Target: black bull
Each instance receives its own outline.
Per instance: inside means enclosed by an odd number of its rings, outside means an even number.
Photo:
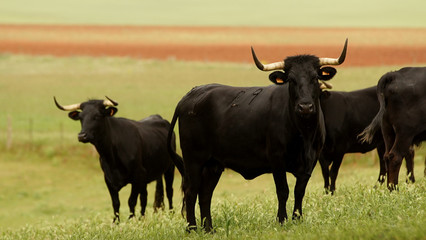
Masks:
[[[120,206],[119,193],[120,189],[130,183],[132,187],[128,203],[130,210],[130,218],[135,217],[135,208],[138,196],[140,195],[141,207],[141,215],[144,215],[147,202],[147,184],[153,181],[157,181],[154,206],[155,209],[163,207],[163,185],[162,176],[164,175],[166,186],[166,190],[170,210],[173,206],[172,202],[173,192],[174,166],[171,157],[167,152],[167,136],[170,126],[169,122],[158,115],[153,115],[140,121],[134,121],[129,119],[113,117],[117,111],[117,103],[110,99],[106,100],[91,100],[82,103],[64,106],[60,105],[54,100],[59,110],[70,111],[69,115],[71,119],[80,121],[82,129],[78,136],[79,141],[85,143],[89,142],[94,145],[100,157],[100,163],[111,198],[114,212],[114,222],[119,220],[119,210]],[[175,137],[172,132],[171,146],[173,152],[175,149]]]
[[[402,159],[410,155],[410,150],[413,145],[417,145],[426,140],[426,67],[421,67],[415,68],[411,67],[407,67],[394,72],[390,72],[383,75],[379,81],[377,87],[377,95],[380,105],[379,111],[371,123],[362,134],[364,140],[370,142],[376,132],[381,129],[385,144],[385,149],[384,160],[386,168],[388,188],[391,190],[395,189],[398,183],[398,177]]]
[[[346,153],[364,153],[377,148],[378,155],[380,160],[380,170],[378,180],[381,184],[385,181],[386,171],[383,156],[385,147],[381,131],[376,132],[370,143],[360,141],[359,135],[370,123],[377,113],[380,105],[376,92],[376,86],[349,92],[335,91],[330,92],[324,91],[321,95],[321,105],[324,115],[326,126],[326,141],[319,160],[324,178],[324,186],[327,192],[329,191],[333,194],[335,190],[335,185],[339,169],[343,158]],[[414,150],[410,149],[410,153],[406,157],[406,161],[408,180],[412,182],[415,181],[413,169]],[[329,171],[329,165],[332,163],[331,169]]]
[[[210,231],[212,227],[210,207],[212,195],[224,168],[229,168],[239,173],[246,179],[252,179],[264,173],[273,173],[278,200],[278,221],[282,223],[287,219],[286,204],[289,194],[286,172],[292,173],[296,178],[293,218],[299,218],[302,214],[302,202],[307,184],[325,141],[325,127],[319,99],[321,91],[318,80],[330,80],[337,71],[331,67],[320,67],[324,65],[338,65],[343,62],[346,54],[347,41],[339,59],[327,59],[309,55],[300,55],[286,58],[283,62],[263,65],[258,61],[253,50],[253,57],[260,70],[285,70],[273,72],[269,77],[275,85],[264,87],[233,87],[215,84],[195,87],[181,99],[176,108],[171,124],[169,137],[179,117],[180,142],[183,155],[184,176],[182,185],[188,228],[192,229],[196,227],[195,210],[196,199],[198,195],[202,222],[206,230]]]

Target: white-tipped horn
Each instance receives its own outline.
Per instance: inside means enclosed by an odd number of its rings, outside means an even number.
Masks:
[[[346,55],[348,40],[349,39],[346,39],[344,47],[341,54],[339,58],[319,58],[321,67],[322,66],[325,65],[339,65],[343,63],[345,59]]]
[[[79,110],[80,108],[81,103],[69,105],[63,106],[58,103],[56,99],[56,97],[54,97],[54,101],[56,105],[60,110],[67,111],[72,111]]]
[[[332,89],[333,85],[332,87],[332,84],[322,81],[321,81],[320,85],[320,89]]]
[[[106,96],[105,96],[107,99],[108,100],[104,100],[103,103],[104,106],[117,106],[118,104],[117,102],[113,100]]]
[[[284,68],[284,61],[267,64],[263,65],[258,59],[254,51],[253,47],[251,47],[251,48],[253,59],[258,69],[262,70],[263,71],[281,70]]]

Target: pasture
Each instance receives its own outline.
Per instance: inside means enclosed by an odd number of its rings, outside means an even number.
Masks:
[[[416,184],[405,184],[405,167],[400,172],[400,192],[389,193],[384,186],[374,187],[378,172],[378,165],[375,153],[348,155],[343,162],[337,183],[337,191],[335,196],[324,195],[322,177],[318,166],[309,182],[304,202],[304,220],[300,222],[289,221],[281,227],[275,220],[277,202],[271,174],[247,181],[237,174],[226,170],[213,196],[212,211],[216,234],[205,234],[201,231],[188,235],[184,232],[185,220],[180,216],[181,198],[179,173],[175,179],[175,213],[154,214],[152,209],[154,184],[149,184],[147,216],[141,221],[125,221],[128,214],[127,199],[130,190],[126,188],[120,193],[122,222],[119,226],[111,225],[112,217],[110,201],[96,154],[92,147],[77,142],[77,134],[80,129],[80,124],[69,119],[66,113],[59,110],[54,106],[53,95],[62,105],[83,101],[89,98],[102,98],[106,95],[118,101],[118,116],[139,119],[153,113],[158,113],[170,120],[177,101],[195,85],[217,82],[238,86],[251,85],[268,85],[267,73],[258,71],[252,64],[147,60],[124,58],[63,57],[16,55],[3,54],[0,58],[0,101],[4,103],[0,116],[1,141],[0,198],[0,217],[1,239],[172,239],[180,238],[239,239],[257,239],[280,238],[305,239],[309,237],[324,238],[368,238],[422,239],[425,235],[426,183],[423,173],[425,153],[423,148],[417,149],[415,160]],[[399,68],[396,66],[377,67],[338,67],[339,72],[332,81],[336,90],[350,90],[373,85],[384,72]],[[288,211],[292,208],[293,196],[291,192],[288,204]],[[289,176],[290,192],[294,187],[294,178]],[[8,149],[7,143],[10,136],[11,144]]]
[[[3,104],[0,115],[0,239],[372,239],[426,239],[426,179],[423,174],[426,148],[416,148],[415,169],[416,184],[405,184],[405,165],[400,170],[399,191],[390,193],[385,186],[376,185],[379,168],[376,153],[346,155],[339,173],[335,196],[325,195],[320,167],[316,167],[307,188],[303,203],[304,217],[302,221],[289,221],[282,225],[276,222],[277,200],[272,175],[267,174],[250,181],[231,171],[225,170],[212,198],[212,214],[215,234],[207,234],[200,230],[190,234],[185,233],[186,222],[180,213],[182,202],[180,175],[176,172],[174,184],[174,212],[153,213],[154,184],[148,185],[148,202],[146,218],[127,222],[129,186],[120,192],[122,222],[118,225],[112,224],[113,212],[96,151],[92,146],[76,141],[80,125],[54,106],[53,95],[64,105],[107,96],[119,102],[117,116],[138,119],[157,113],[170,120],[177,102],[194,86],[210,83],[219,83],[237,86],[269,86],[268,73],[257,71],[250,55],[250,46],[254,46],[259,57],[266,62],[277,61],[288,55],[310,53],[327,57],[337,57],[346,37],[350,38],[346,63],[337,67],[338,73],[331,81],[335,90],[354,90],[374,85],[384,73],[406,66],[426,64],[425,2],[418,0],[398,2],[380,0],[349,3],[335,0],[317,1],[223,1],[205,2],[189,0],[175,1],[166,0],[152,1],[125,0],[120,2],[109,0],[40,1],[17,0],[3,2],[0,7],[0,100]],[[286,212],[291,212],[294,201],[294,178],[289,174],[290,196]],[[200,225],[198,208],[196,214]]]

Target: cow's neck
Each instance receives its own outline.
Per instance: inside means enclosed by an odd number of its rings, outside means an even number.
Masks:
[[[105,121],[105,123],[104,130],[99,134],[99,138],[98,136],[96,141],[92,143],[95,147],[103,161],[106,161],[111,164],[114,164],[115,160],[115,158],[113,152],[114,147],[113,145],[111,128],[112,128],[111,124],[114,119],[115,118],[110,118]]]
[[[318,158],[321,150],[325,141],[325,125],[322,110],[319,103],[317,99],[316,108],[318,111],[309,118],[304,118],[297,115],[293,110],[293,116],[295,120],[295,128],[299,135],[302,136],[304,150],[300,152],[304,155],[300,157],[305,161],[305,171],[303,172],[310,174],[313,169]]]

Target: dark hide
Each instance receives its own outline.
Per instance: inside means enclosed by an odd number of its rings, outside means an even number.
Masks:
[[[380,107],[379,111],[368,127],[362,132],[363,140],[370,141],[376,132],[381,128],[385,144],[385,150],[384,159],[387,172],[387,178],[388,188],[392,190],[396,189],[398,182],[398,176],[402,160],[411,154],[410,150],[413,145],[417,145],[426,140],[426,68],[421,68],[407,67],[394,72],[389,72],[382,76],[378,83],[377,90],[377,95],[380,103]]]
[[[163,119],[158,115],[153,115],[140,121],[135,121],[123,118],[117,118],[113,117],[117,109],[114,107],[105,108],[102,100],[91,100],[81,104],[81,111],[71,111],[69,115],[72,119],[81,121],[82,129],[79,135],[79,141],[84,142],[89,142],[94,145],[100,156],[100,164],[104,174],[105,181],[111,196],[114,213],[114,222],[119,220],[119,210],[120,204],[118,191],[128,184],[132,184],[131,194],[129,198],[128,203],[130,210],[130,218],[135,217],[135,208],[138,196],[140,195],[141,207],[141,215],[144,216],[147,202],[147,184],[153,181],[157,181],[154,206],[155,209],[164,208],[164,197],[162,176],[163,174],[166,184],[166,191],[169,202],[169,208],[172,209],[172,202],[173,190],[172,186],[174,177],[174,166],[168,153],[166,140],[170,125],[169,122]],[[175,150],[175,138],[173,134],[171,146]]]
[[[329,91],[324,91],[321,96],[321,105],[324,115],[326,127],[326,141],[319,160],[324,178],[324,188],[333,194],[335,190],[335,184],[340,166],[343,158],[346,153],[365,153],[376,148],[380,161],[380,170],[378,180],[382,184],[385,179],[385,169],[383,160],[384,148],[384,144],[381,131],[377,131],[370,144],[366,142],[361,143],[358,136],[376,115],[379,109],[379,103],[376,93],[376,86],[351,92]],[[413,156],[406,159],[407,163],[407,173],[411,182],[415,181],[412,168]],[[332,164],[331,169],[328,168]]]
[[[305,193],[305,189],[325,140],[325,129],[322,110],[319,101],[320,92],[318,79],[328,80],[334,76],[335,69],[330,67],[320,68],[318,58],[309,54],[286,58],[284,71],[273,72],[268,78],[277,85],[262,87],[234,87],[214,84],[195,87],[178,103],[171,124],[171,132],[179,117],[180,142],[183,154],[184,176],[183,187],[188,225],[190,230],[196,227],[195,210],[196,199],[198,195],[201,216],[205,230],[209,232],[212,228],[210,207],[212,194],[225,167],[240,173],[245,179],[251,179],[266,173],[272,173],[275,181],[278,200],[278,220],[281,224],[287,219],[286,204],[289,194],[286,172],[292,173],[296,178],[293,218],[299,218],[302,214],[302,200]]]

